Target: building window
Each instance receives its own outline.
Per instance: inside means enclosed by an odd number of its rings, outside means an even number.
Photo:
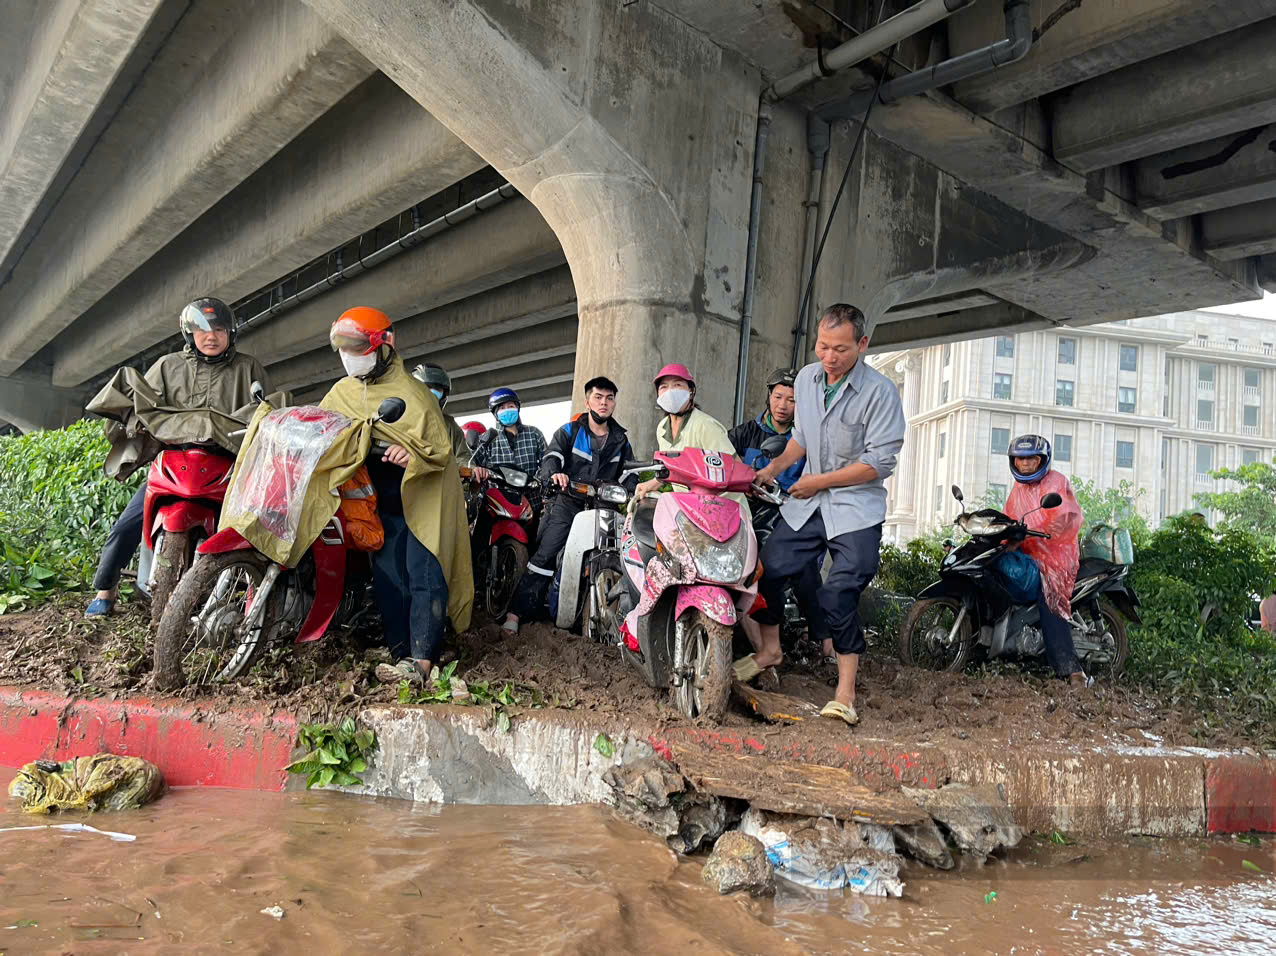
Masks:
[[[1257,390],[1260,386],[1261,374],[1261,370],[1254,368],[1244,368],[1244,388]]]
[[[1208,476],[1210,472],[1214,470],[1214,446],[1209,444],[1196,444],[1196,471],[1198,476]]]
[[[1010,432],[1009,428],[992,427],[991,432],[990,449],[990,454],[997,455],[1004,455],[1008,453],[1010,441]]]
[[[1205,347],[1208,342],[1208,336],[1205,334],[1198,333],[1196,337],[1196,343],[1198,347]]]
[[[1213,423],[1214,419],[1214,401],[1206,399],[1198,399],[1197,404],[1197,423],[1204,425],[1209,425]]]
[[[1116,443],[1115,467],[1127,469],[1134,467],[1134,456],[1135,446],[1133,441],[1127,441],[1117,440]]]
[[[1123,344],[1119,346],[1119,366],[1121,371],[1137,371],[1138,359],[1138,346]]]
[[[997,399],[1010,400],[1012,395],[1012,375],[1004,373],[995,373],[994,378],[993,398]]]
[[[1273,354],[1273,351],[1276,351],[1274,347],[1272,342],[1262,342],[1262,349],[1264,354],[1269,355]]]
[[[1136,388],[1120,387],[1118,390],[1118,412],[1131,413],[1135,412],[1136,404]]]
[[[1259,422],[1259,407],[1254,405],[1245,405],[1243,412],[1243,425],[1247,428],[1257,429]]]
[[[1198,363],[1198,385],[1207,390],[1213,390],[1216,374],[1216,367],[1214,364],[1202,363]]]
[[[989,505],[999,509],[1004,506],[1007,498],[1008,489],[1006,484],[1002,483],[988,483],[986,498]]]
[[[1066,380],[1057,380],[1056,387],[1056,406],[1072,407],[1074,403],[1075,386],[1074,382]]]
[[[1057,361],[1059,365],[1075,365],[1077,352],[1077,340],[1073,338],[1061,338],[1058,340]]]
[[[1228,337],[1228,348],[1232,350],[1237,350],[1239,347],[1239,338]]]
[[[1163,472],[1167,469],[1168,461],[1169,439],[1162,437],[1161,448],[1160,467]]]
[[[943,513],[943,487],[940,485],[935,486],[934,511]]]
[[[1246,448],[1242,450],[1242,464],[1246,465],[1259,462],[1261,457],[1259,449]]]
[[[945,457],[946,451],[946,432],[940,432],[938,438],[937,457],[941,459]]]
[[[951,343],[945,343],[942,348],[942,363],[944,367],[948,367],[951,361],[952,347]]]
[[[940,404],[943,404],[947,402],[949,397],[949,382],[945,380],[941,382],[940,389]]]
[[[1073,436],[1069,434],[1056,434],[1054,446],[1054,457],[1056,461],[1063,462],[1072,462],[1072,446]]]
[[[999,357],[1013,357],[1015,350],[1015,341],[1013,336],[996,336],[996,355]]]

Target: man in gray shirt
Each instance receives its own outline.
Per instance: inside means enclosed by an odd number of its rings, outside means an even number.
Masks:
[[[841,303],[831,306],[821,317],[815,351],[819,362],[804,367],[795,378],[796,414],[794,433],[784,452],[758,473],[758,481],[769,482],[804,455],[807,463],[781,512],[782,518],[760,556],[765,570],[759,589],[768,606],[753,616],[762,626],[756,653],[736,662],[736,674],[743,681],[783,659],[778,637],[786,582],[828,551],[833,555],[830,573],[818,593],[837,655],[839,681],[834,696],[820,714],[853,724],[858,721],[854,703],[858,660],[866,645],[857,607],[862,590],[869,584],[879,567],[881,531],[886,511],[885,479],[893,472],[904,439],[905,419],[898,391],[891,382],[861,359],[868,345],[864,315],[853,306]]]

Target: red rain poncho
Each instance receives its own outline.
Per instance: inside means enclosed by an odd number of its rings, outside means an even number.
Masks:
[[[1008,498],[1004,511],[1009,516],[1017,520],[1023,519],[1030,529],[1050,534],[1050,538],[1026,538],[1020,549],[1035,561],[1040,571],[1046,605],[1054,613],[1067,620],[1071,616],[1070,599],[1079,565],[1079,531],[1083,521],[1081,509],[1066,477],[1056,471],[1050,471],[1036,483],[1016,483]],[[1062,497],[1062,504],[1054,509],[1039,509],[1041,498],[1053,491]]]

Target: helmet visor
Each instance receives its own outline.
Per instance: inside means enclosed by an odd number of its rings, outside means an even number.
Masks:
[[[341,318],[334,323],[330,331],[330,342],[334,351],[338,350],[356,354],[368,354],[385,342],[386,330],[368,330],[351,318]]]
[[[211,306],[199,307],[192,304],[186,306],[183,310],[180,317],[180,327],[182,332],[190,334],[196,331],[210,332],[216,330],[232,331],[231,325],[224,316],[220,314]]]

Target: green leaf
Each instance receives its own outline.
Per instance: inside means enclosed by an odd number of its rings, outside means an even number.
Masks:
[[[497,727],[499,731],[506,733],[510,732],[511,722],[509,715],[503,710],[497,714]]]
[[[356,731],[356,724],[352,717],[346,717],[342,722],[340,730],[341,734],[347,737],[350,737],[354,735]]]
[[[317,754],[320,762],[325,765],[339,765],[342,761],[326,746],[318,748]]]
[[[367,767],[366,761],[361,757],[355,757],[350,763],[348,767],[349,771],[356,774],[366,771]]]
[[[29,575],[39,581],[43,581],[56,576],[56,572],[48,568],[38,565],[32,565],[29,569]]]
[[[358,778],[347,772],[338,770],[334,775],[333,779],[333,783],[342,786],[359,786],[362,782]]]
[[[80,665],[76,665],[71,671],[71,675],[77,684],[84,684],[84,679],[83,670]]]
[[[984,901],[986,904],[990,904],[994,902],[997,898],[997,891],[990,891],[984,895]]]
[[[599,753],[606,758],[612,757],[615,752],[615,746],[608,736],[603,733],[598,733],[593,742],[593,748]]]
[[[1243,859],[1241,863],[1242,868],[1252,871],[1261,873],[1265,872],[1260,866],[1247,859]]]
[[[370,752],[376,748],[376,739],[374,731],[370,729],[363,729],[356,732],[354,736],[354,742],[361,752],[366,753]]]
[[[318,786],[325,787],[331,784],[337,772],[334,767],[325,767],[317,773],[318,781]]]
[[[38,927],[38,921],[31,919],[22,919],[13,924],[14,928],[31,928]]]

